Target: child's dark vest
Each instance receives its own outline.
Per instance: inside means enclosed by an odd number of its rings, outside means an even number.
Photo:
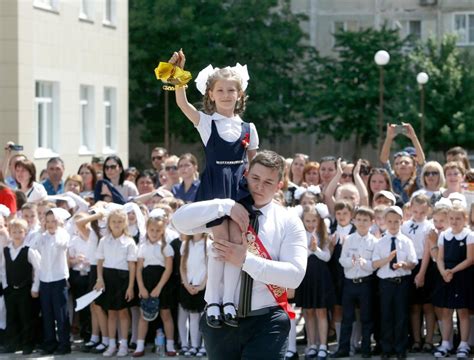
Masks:
[[[15,289],[19,289],[25,287],[31,287],[32,283],[32,273],[33,269],[31,264],[29,263],[28,258],[29,247],[25,246],[20,251],[17,257],[13,261],[10,254],[10,249],[7,247],[4,248],[4,253],[6,273],[7,283],[9,288]]]

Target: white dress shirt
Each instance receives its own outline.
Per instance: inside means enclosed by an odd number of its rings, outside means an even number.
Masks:
[[[466,244],[467,245],[474,244],[474,232],[469,229],[470,228],[465,227],[460,233],[454,234],[451,228],[449,228],[445,231],[441,232],[438,238],[438,246],[444,246],[444,238],[448,241],[452,241],[454,238],[457,242],[463,240],[467,235]]]
[[[33,280],[31,291],[35,292],[39,292],[39,286],[40,280],[39,276],[40,268],[41,256],[38,251],[37,251],[29,247],[28,252],[28,262],[33,266],[33,272],[32,276]],[[11,241],[7,247],[11,258],[13,262],[16,259],[22,249],[26,246],[24,243],[16,249]],[[5,290],[8,286],[6,271],[6,264],[3,251],[1,255],[3,259],[1,263],[2,267],[2,285]]]
[[[343,226],[342,226],[338,224],[336,228],[335,233],[337,237],[337,241],[336,244],[342,244],[344,243],[344,239],[349,235],[353,227],[353,224],[351,223],[347,224],[349,225]]]
[[[199,123],[196,127],[201,137],[204,146],[206,146],[211,134],[212,128],[212,120],[216,120],[216,128],[220,137],[227,142],[234,142],[241,137],[242,129],[242,119],[237,115],[231,119],[217,113],[209,115],[199,111],[200,117]],[[256,150],[259,146],[259,138],[254,124],[250,122],[250,134],[248,150]]]
[[[207,274],[207,260],[206,255],[209,254],[212,249],[209,243],[203,239],[196,241],[192,240],[188,240],[188,255],[186,263],[186,274],[188,282],[192,285],[197,286],[201,285],[205,278]],[[186,242],[182,242],[180,250],[181,256],[183,256],[185,245],[186,247]]]
[[[46,190],[43,185],[43,184],[37,182],[33,182],[32,187],[30,190],[28,190],[26,194],[28,202],[35,203],[40,202],[40,201],[45,199],[48,195]]]
[[[128,271],[128,261],[137,261],[137,248],[133,238],[123,235],[118,238],[114,238],[110,233],[101,239],[97,248],[96,257],[99,260],[104,260],[103,265],[104,268],[123,270]]]
[[[144,259],[144,268],[150,265],[157,265],[165,267],[166,257],[174,257],[174,251],[172,247],[167,243],[162,250],[162,241],[152,243],[147,239],[144,243],[139,246],[138,253],[138,258]]]
[[[388,232],[375,244],[372,261],[376,261],[388,257],[391,252],[391,238],[396,237],[395,243],[397,252],[396,257],[397,262],[403,261],[408,263],[417,264],[418,260],[413,243],[412,241],[400,232],[394,235]],[[401,268],[394,270],[390,268],[390,262],[378,269],[377,276],[382,279],[399,277],[409,275],[410,275],[412,270]]]
[[[85,240],[78,234],[71,237],[71,239],[68,251],[70,257],[75,257],[81,255],[85,258],[85,262],[89,263],[89,265],[85,266],[78,263],[73,265],[73,270],[77,271],[86,272],[90,272],[90,266],[94,261],[96,265],[96,260],[95,253],[97,246],[97,237],[94,231],[90,230],[89,239]]]
[[[414,245],[418,260],[422,260],[423,256],[425,241],[428,234],[434,227],[430,221],[426,219],[422,222],[416,222],[412,219],[407,221],[403,224],[401,228],[401,232],[406,236],[411,239]]]
[[[369,233],[363,237],[356,231],[347,237],[342,248],[341,255],[339,259],[340,264],[343,266],[344,270],[345,278],[349,279],[353,279],[370,276],[374,271],[372,264],[372,259],[376,242],[378,241],[375,236]],[[353,258],[357,259],[363,259],[360,261],[353,262]]]
[[[242,268],[246,272],[254,279],[252,293],[252,302],[251,309],[255,310],[278,305],[265,284],[271,284],[286,288],[297,288],[305,275],[307,260],[307,249],[305,231],[302,220],[293,215],[280,205],[274,202],[270,203],[259,209],[263,213],[259,218],[259,231],[258,235],[270,256],[272,260],[268,260],[248,252]],[[176,211],[172,219],[176,229],[185,234],[189,234],[206,232],[205,224],[230,213],[235,201],[230,199],[215,199],[185,205]],[[234,303],[239,304],[240,281],[234,295]]]
[[[328,247],[329,239],[326,243],[325,247],[323,248],[320,247],[320,242],[318,238],[317,243],[317,247],[315,251],[311,251],[311,245],[313,233],[306,231],[307,243],[308,253],[308,257],[312,255],[316,256],[321,260],[325,262],[329,261],[331,257],[331,253]]]
[[[41,256],[40,271],[40,282],[53,282],[69,278],[69,272],[67,258],[67,249],[69,245],[70,236],[64,228],[58,228],[55,234],[51,234],[47,231],[42,234],[39,238],[36,247]]]

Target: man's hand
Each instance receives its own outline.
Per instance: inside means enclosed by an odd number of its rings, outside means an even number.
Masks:
[[[215,252],[217,260],[222,261],[228,262],[238,267],[242,267],[246,257],[248,243],[244,232],[242,235],[242,244],[235,244],[225,240],[219,239],[214,239],[213,246],[213,251]]]
[[[231,211],[230,215],[231,219],[239,225],[240,229],[243,233],[247,231],[249,224],[249,214],[247,210],[240,204],[236,202],[232,208]]]

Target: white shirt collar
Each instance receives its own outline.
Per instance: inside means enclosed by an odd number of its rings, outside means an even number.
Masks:
[[[460,233],[454,234],[451,228],[447,229],[449,230],[446,230],[444,237],[446,240],[450,241],[454,238],[459,241],[465,239],[463,238],[467,237],[470,232],[471,231],[467,228],[463,228],[463,229]]]
[[[227,117],[216,112],[215,112],[211,115],[211,119],[214,120],[223,120],[228,119],[240,122],[242,122],[242,120],[239,115],[236,115],[230,118]]]

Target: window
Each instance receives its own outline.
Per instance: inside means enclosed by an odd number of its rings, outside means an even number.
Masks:
[[[422,36],[422,24],[420,20],[409,20],[407,24],[407,33],[411,38],[412,41],[416,41],[421,40]]]
[[[37,8],[39,8],[45,10],[57,12],[59,9],[59,0],[34,0],[33,2],[33,6]]]
[[[344,31],[351,31],[355,32],[360,30],[360,26],[359,21],[355,20],[350,20],[348,21],[335,21],[333,24],[333,47],[337,46],[335,37],[334,36],[337,32]]]
[[[83,20],[87,20],[92,21],[93,15],[93,1],[91,0],[81,0],[80,5],[80,9],[79,18]]]
[[[103,21],[104,25],[115,26],[116,24],[116,0],[105,0],[105,4],[104,19]]]
[[[58,137],[59,133],[58,108],[59,108],[58,83],[45,81],[36,81],[35,86],[36,120],[38,132],[37,133],[37,150],[35,153],[35,157],[46,157],[58,150]]]
[[[115,88],[104,88],[104,100],[105,122],[105,148],[104,153],[111,152],[115,152],[117,145],[117,139],[116,102],[116,92]]]
[[[465,45],[474,44],[474,13],[464,13],[460,14],[454,14],[454,32],[458,35],[457,45]]]
[[[79,153],[82,154],[88,154],[92,153],[95,147],[94,114],[94,90],[92,86],[80,85],[80,98],[79,102],[80,108],[80,140],[81,138]]]

